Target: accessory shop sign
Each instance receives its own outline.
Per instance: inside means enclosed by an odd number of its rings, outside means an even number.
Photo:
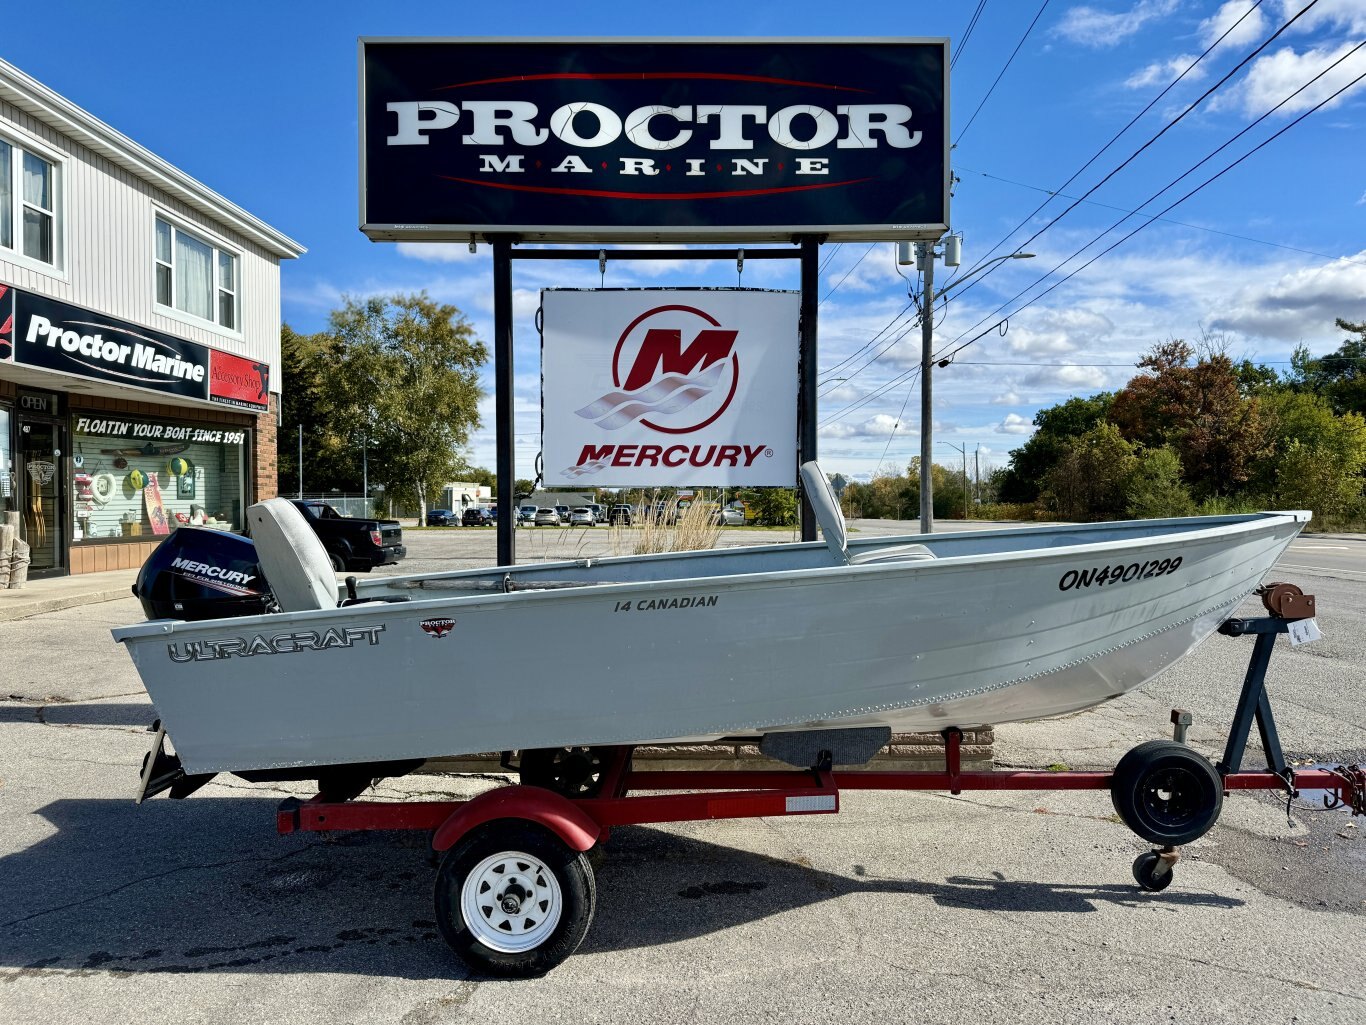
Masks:
[[[0,358],[11,354],[14,362],[95,380],[255,410],[268,409],[269,365],[0,284]]]
[[[377,40],[361,41],[361,227],[372,239],[470,239],[489,232],[513,232],[528,240],[786,240],[799,233],[820,233],[831,239],[938,238],[948,226],[947,40],[703,40],[699,41]]]
[[[543,478],[547,485],[652,486],[793,486],[796,473],[799,293],[732,290],[543,291]]]

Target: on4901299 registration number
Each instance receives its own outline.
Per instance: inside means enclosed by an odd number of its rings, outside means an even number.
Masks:
[[[1180,567],[1183,559],[1179,556],[1164,559],[1083,569],[1070,569],[1060,578],[1059,589],[1063,591],[1074,589],[1104,586],[1151,578],[1172,573]]]

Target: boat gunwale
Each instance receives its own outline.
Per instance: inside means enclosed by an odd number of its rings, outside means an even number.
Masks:
[[[317,620],[365,616],[383,621],[455,608],[473,610],[508,606],[608,598],[641,590],[748,590],[781,582],[789,586],[843,576],[896,573],[921,574],[970,566],[988,566],[1027,560],[1066,558],[1104,545],[1109,552],[1122,552],[1159,543],[1196,543],[1257,533],[1308,521],[1308,511],[1285,511],[1210,517],[1187,517],[1141,521],[1117,521],[1063,525],[1064,529],[1096,531],[1139,522],[1156,529],[1149,535],[1108,542],[1100,540],[1047,548],[1031,547],[1008,551],[862,564],[840,564],[707,576],[679,576],[656,580],[584,582],[582,587],[519,590],[511,593],[480,593],[433,597],[397,603],[363,603],[352,606],[196,621],[158,619],[111,629],[116,642],[192,632],[247,631],[263,625],[306,624]],[[393,589],[393,584],[408,581],[476,579],[515,569],[578,570],[628,561],[632,563],[682,557],[700,557],[808,549],[824,541],[668,553],[492,567],[367,580],[369,591]],[[932,540],[1059,532],[1059,526],[957,532],[932,535]],[[911,543],[928,535],[897,535],[879,539],[873,548]],[[1210,522],[1203,528],[1164,535],[1163,529]]]

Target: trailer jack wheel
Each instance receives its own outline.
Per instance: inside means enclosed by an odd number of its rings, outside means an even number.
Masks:
[[[1203,835],[1216,823],[1222,807],[1223,781],[1215,767],[1199,753],[1176,741],[1156,740],[1139,745],[1127,753],[1116,766],[1111,783],[1111,798],[1116,811],[1128,827],[1145,840],[1161,845],[1184,845]]]
[[[471,968],[487,975],[509,978],[536,977],[554,968],[575,951],[587,933],[595,909],[596,891],[592,870],[584,853],[573,850],[544,828],[518,820],[499,820],[468,833],[446,854],[438,871],[435,889],[436,920],[444,939]]]
[[[1166,889],[1172,882],[1174,875],[1174,857],[1164,858],[1163,853],[1156,851],[1142,853],[1134,862],[1132,868],[1134,878],[1141,889],[1151,892],[1159,892]]]

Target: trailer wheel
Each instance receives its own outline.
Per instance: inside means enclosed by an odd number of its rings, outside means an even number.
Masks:
[[[333,570],[337,573],[344,572],[346,568],[344,559],[336,553],[329,553],[329,559]]]
[[[1151,851],[1141,854],[1134,862],[1132,868],[1134,878],[1141,889],[1151,892],[1159,892],[1166,889],[1172,882],[1174,873],[1169,866],[1163,867],[1161,873],[1157,875],[1157,870],[1162,864],[1162,860],[1158,852]]]
[[[1112,778],[1111,795],[1115,810],[1130,829],[1147,841],[1163,845],[1180,845],[1188,843],[1203,835],[1216,823],[1222,807],[1223,783],[1218,772],[1208,760],[1185,745],[1174,741],[1156,740],[1141,744],[1127,753],[1117,765]]]
[[[560,964],[577,949],[587,932],[594,913],[596,894],[593,872],[585,855],[573,850],[544,828],[518,820],[501,820],[479,828],[462,838],[445,856],[438,871],[435,888],[437,922],[444,939],[472,969],[492,976],[518,978],[539,976]]]
[[[601,788],[606,764],[601,749],[590,747],[572,747],[555,749],[532,749],[521,752],[519,774],[522,784],[540,787],[571,798],[596,796]]]

